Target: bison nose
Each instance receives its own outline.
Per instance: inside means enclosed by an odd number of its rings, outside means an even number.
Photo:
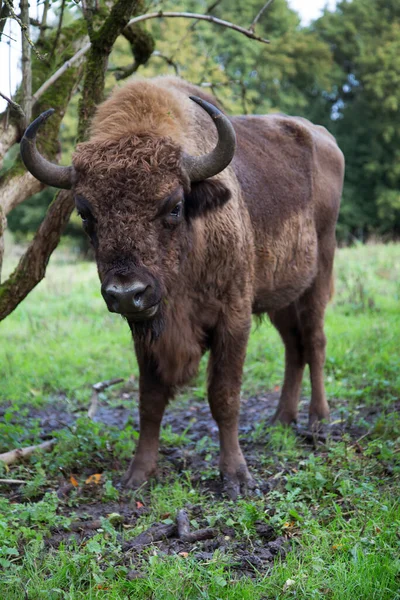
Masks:
[[[129,315],[142,312],[150,307],[149,301],[152,294],[152,290],[150,285],[137,281],[128,285],[121,283],[111,282],[102,286],[101,292],[107,304],[109,310],[124,315]]]

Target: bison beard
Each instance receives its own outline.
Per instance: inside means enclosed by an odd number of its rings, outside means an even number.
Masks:
[[[196,374],[201,356],[209,349],[208,397],[212,414],[218,425],[221,451],[219,464],[227,493],[233,498],[254,485],[238,442],[238,430],[241,380],[252,314],[268,314],[285,345],[285,372],[281,395],[274,419],[286,424],[296,421],[304,368],[308,364],[311,378],[310,427],[329,417],[323,378],[325,355],[324,312],[331,295],[336,223],[343,181],[344,159],[333,138],[326,130],[300,118],[282,115],[225,117],[213,104],[217,101],[182,79],[165,77],[152,80],[135,80],[118,90],[96,110],[89,141],[77,147],[71,168],[49,164],[36,150],[35,139],[38,128],[50,114],[46,112],[29,127],[20,145],[25,166],[44,183],[73,189],[87,230],[96,248],[96,258],[104,296],[110,309],[126,314],[133,335],[140,374],[140,433],[137,450],[123,481],[130,487],[140,486],[156,472],[160,426],[165,408],[178,387],[189,382]],[[111,268],[121,271],[107,278]]]
[[[142,321],[134,322],[125,317],[128,323],[133,336],[134,340],[145,346],[151,346],[151,344],[160,338],[165,326],[165,322],[161,306],[156,315],[151,319]]]

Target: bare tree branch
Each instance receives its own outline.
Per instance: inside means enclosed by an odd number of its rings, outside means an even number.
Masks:
[[[169,65],[174,68],[176,75],[178,76],[180,75],[180,71],[179,66],[174,60],[166,55],[165,55],[159,51],[154,51],[151,56],[152,57],[157,57],[163,59]]]
[[[45,0],[44,5],[41,22],[39,26],[40,26],[40,30],[39,41],[43,41],[45,33],[45,31],[47,27],[47,17],[49,8],[50,0]]]
[[[17,141],[20,133],[19,128],[17,124],[13,122],[9,122],[8,125],[0,126],[0,169],[2,166],[4,157],[8,151]],[[6,112],[3,116],[6,122]]]
[[[31,47],[39,60],[43,60],[44,57],[38,52],[34,44],[29,35],[29,27],[26,26],[16,14],[13,8],[12,0],[4,0],[8,7],[12,18],[17,21],[21,29],[23,36]]]
[[[3,32],[1,35],[5,37],[14,42],[16,42],[18,41],[14,38]]]
[[[210,15],[204,15],[195,13],[177,12],[166,12],[160,11],[157,13],[150,13],[136,17],[130,20],[127,26],[149,19],[158,18],[175,18],[173,17],[205,20],[221,26],[235,30],[249,38],[264,43],[270,43],[269,40],[257,36],[249,30],[226,21],[219,19]],[[55,72],[41,87],[38,91],[34,93],[33,98],[34,102],[38,100],[41,95],[76,61],[89,51],[91,47],[90,41],[70,59]],[[123,68],[114,70],[123,71]],[[126,70],[130,68],[129,66]]]
[[[58,45],[59,37],[60,37],[63,19],[65,7],[65,1],[67,0],[62,0],[58,25],[57,31],[54,42],[53,47],[51,52],[51,56],[53,57]]]
[[[6,101],[15,112],[21,120],[21,122],[25,123],[26,121],[26,117],[25,113],[20,105],[0,92],[0,96]]]
[[[26,116],[27,123],[30,122],[32,114],[32,80],[31,57],[31,47],[25,35],[22,35],[22,102],[23,110]],[[26,31],[29,38],[29,0],[20,0],[21,18],[21,27],[23,31]]]
[[[18,174],[13,176],[8,170],[0,182],[0,201],[4,216],[8,215],[17,205],[23,202],[28,198],[42,190],[45,186],[43,184],[27,171],[23,171]]]
[[[202,20],[210,22],[236,31],[251,39],[264,43],[270,43],[270,41],[254,34],[254,32],[242,27],[210,15],[187,12],[158,11],[160,12],[146,14],[135,17],[129,21],[128,26],[137,23],[147,20],[157,18],[184,18]]]
[[[91,46],[91,43],[86,43],[74,56],[63,64],[32,96],[33,103],[36,103],[39,99],[47,90],[56,81],[75,63],[82,57],[87,53]]]
[[[249,31],[254,32],[255,28],[255,26],[267,8],[272,4],[273,0],[268,0],[264,6],[261,9],[252,22],[249,28]]]
[[[0,42],[3,34],[4,35],[10,39],[12,39],[11,37],[3,33],[4,28],[8,17],[9,15],[9,5],[4,3],[1,7],[0,12]]]
[[[187,38],[195,29],[199,21],[195,20],[187,29],[185,33],[182,37],[177,44],[175,49],[171,57],[171,60],[173,60],[176,54],[180,49],[182,44]],[[204,14],[209,14],[219,5],[222,0],[215,0],[207,9]]]

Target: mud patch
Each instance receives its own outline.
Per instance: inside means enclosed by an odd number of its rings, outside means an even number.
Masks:
[[[56,491],[60,501],[58,512],[69,519],[69,525],[62,528],[53,528],[45,540],[46,547],[57,550],[60,545],[85,544],[96,534],[112,528],[122,549],[119,563],[128,567],[132,578],[139,576],[144,557],[150,552],[168,556],[172,555],[189,556],[203,562],[211,560],[217,548],[228,569],[247,575],[268,571],[276,558],[285,556],[291,543],[265,522],[254,522],[248,534],[239,538],[237,529],[230,527],[221,518],[211,525],[216,531],[212,538],[190,542],[179,537],[175,524],[175,515],[165,515],[164,523],[148,523],[147,527],[154,528],[170,525],[165,534],[149,543],[136,546],[132,543],[137,535],[143,532],[143,519],[150,511],[151,493],[144,487],[139,496],[119,489],[119,502],[104,502],[101,486],[83,486],[78,492],[65,473],[49,490]],[[160,453],[160,479],[167,485],[176,478],[189,476],[191,484],[201,489],[212,504],[213,500],[222,500],[222,487],[217,470],[218,452],[218,430],[206,401],[186,398],[171,404],[168,408],[164,419]],[[243,450],[258,487],[254,492],[259,499],[272,489],[285,484],[285,469],[270,461],[265,465],[266,446],[269,422],[278,404],[279,393],[271,393],[243,398],[239,431]],[[367,433],[376,418],[377,409],[355,408],[349,409],[342,403],[333,403],[330,423],[317,435],[307,430],[308,402],[303,398],[300,404],[299,423],[294,429],[301,443],[314,449],[315,453],[323,453],[331,440],[340,440],[345,434],[355,440]],[[42,408],[25,407],[22,412],[12,416],[11,423],[34,422],[42,439],[53,437],[54,433],[66,428],[73,430],[77,418],[86,415],[87,407],[68,406],[60,399]],[[107,401],[103,399],[94,420],[123,431],[128,424],[138,431],[139,423],[137,392],[121,390]],[[196,530],[211,528],[204,506],[185,505],[185,509]],[[113,471],[113,483],[117,488],[121,473],[113,470],[128,466],[119,464],[117,456],[111,463],[104,465],[104,470]],[[25,502],[21,489],[3,487],[0,491],[14,501]],[[0,410],[4,414],[8,408],[3,406]]]

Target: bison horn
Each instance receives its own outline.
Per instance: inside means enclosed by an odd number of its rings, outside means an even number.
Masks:
[[[71,189],[73,182],[73,172],[74,170],[72,166],[66,167],[55,165],[43,157],[36,148],[36,134],[41,125],[54,113],[54,109],[49,109],[38,117],[29,125],[24,134],[20,144],[20,150],[22,159],[26,167],[31,174],[43,183],[54,187],[66,189]]]
[[[229,119],[217,108],[213,105],[196,96],[190,96],[190,98],[208,113],[214,121],[218,134],[218,142],[215,148],[208,154],[197,157],[184,154],[183,165],[185,170],[189,177],[190,181],[195,182],[201,181],[211,177],[219,173],[229,165],[234,155],[236,144],[236,135],[233,127]]]

